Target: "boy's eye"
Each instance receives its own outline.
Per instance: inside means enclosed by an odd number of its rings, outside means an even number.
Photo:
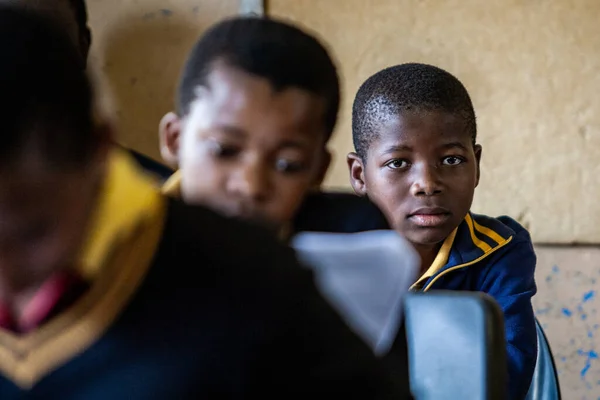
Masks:
[[[211,154],[218,157],[222,157],[226,158],[236,156],[239,152],[239,146],[229,145],[225,144],[216,142],[210,142],[209,148]]]
[[[287,173],[294,173],[303,171],[305,168],[305,164],[301,162],[294,161],[283,159],[278,159],[275,166],[277,171]]]
[[[453,156],[450,156],[443,158],[442,163],[443,165],[447,165],[451,166],[458,165],[464,162],[464,159],[460,158],[462,157]]]
[[[392,160],[385,164],[388,168],[393,169],[400,169],[407,168],[409,165],[408,161],[403,159],[394,159],[396,160]]]

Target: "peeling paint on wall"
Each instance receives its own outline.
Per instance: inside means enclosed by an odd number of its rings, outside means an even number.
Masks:
[[[563,396],[566,399],[600,399],[600,322],[597,280],[600,275],[600,249],[539,247],[536,249],[538,256],[537,276],[538,293],[534,298],[534,311],[548,337],[556,363]]]

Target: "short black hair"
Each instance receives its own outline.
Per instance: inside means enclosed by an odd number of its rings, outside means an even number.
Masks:
[[[68,4],[72,11],[75,19],[77,30],[78,49],[80,53],[80,64],[83,68],[87,68],[87,60],[92,41],[92,35],[91,30],[88,24],[88,14],[86,2],[85,0],[68,0]]]
[[[74,13],[78,29],[80,40],[82,39],[85,40],[88,46],[91,44],[91,31],[88,24],[88,17],[87,6],[85,0],[69,0],[70,7],[71,7]]]
[[[80,66],[80,55],[72,42],[59,25],[35,13],[9,6],[0,6],[0,52],[4,59],[0,66],[0,119],[3,124],[0,142],[0,163],[5,165],[17,159],[32,147],[38,150],[51,167],[79,167],[86,164],[100,143],[94,128],[92,87],[84,71]]]
[[[316,37],[286,22],[266,17],[245,16],[227,19],[211,27],[198,41],[189,56],[179,84],[177,103],[177,112],[183,117],[189,113],[191,103],[195,100],[197,87],[206,85],[206,79],[215,63],[221,61],[233,67],[268,80],[276,91],[291,87],[297,87],[322,97],[326,105],[324,125],[327,130],[327,140],[332,133],[336,123],[340,100],[340,85],[336,67],[327,50]]]
[[[376,129],[379,122],[399,113],[410,111],[442,111],[458,115],[466,121],[467,128],[475,144],[477,131],[475,113],[470,96],[462,83],[454,76],[445,70],[431,65],[415,63],[408,63],[386,68],[368,78],[360,87],[354,100],[352,112],[352,130],[354,147],[358,155],[364,159],[372,142],[376,137]]]

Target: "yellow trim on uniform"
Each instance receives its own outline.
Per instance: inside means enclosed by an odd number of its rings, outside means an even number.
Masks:
[[[489,248],[491,249],[476,259],[466,263],[454,266],[443,271],[432,280],[422,291],[425,292],[430,289],[433,284],[440,278],[448,273],[474,264],[478,262],[487,257],[496,251],[500,249],[512,241],[512,236],[502,242],[497,246],[493,248]]]
[[[489,237],[497,243],[499,244],[506,240],[505,239],[497,233],[491,229],[478,224],[476,221],[471,218],[475,230]]]
[[[169,177],[162,187],[162,193],[167,196],[175,198],[181,198],[181,171],[177,170]]]
[[[491,246],[478,238],[477,237],[474,231],[474,225],[473,220],[470,215],[471,214],[467,214],[465,218],[465,220],[468,226],[471,238],[474,244],[479,248],[485,253],[490,251],[491,250],[492,250]]]
[[[90,233],[82,254],[81,273],[93,282],[90,290],[70,308],[31,333],[24,335],[16,335],[0,328],[0,373],[23,389],[29,388],[53,370],[82,352],[99,339],[125,307],[143,279],[151,263],[162,235],[166,211],[166,202],[149,178],[136,169],[134,161],[123,152],[115,151],[110,155],[108,171],[98,208],[90,226]]]
[[[483,226],[474,221],[470,214],[466,214],[465,218],[473,244],[483,251],[484,254],[472,261],[454,266],[440,272],[447,262],[458,230],[458,227],[448,236],[444,242],[432,264],[419,280],[411,286],[411,290],[417,289],[429,279],[435,277],[423,289],[424,292],[430,289],[437,280],[448,273],[466,267],[470,266],[480,261],[506,245],[512,240],[512,236],[504,238],[491,229]],[[481,240],[475,235],[475,231],[488,236],[499,244],[492,248],[490,245]],[[439,275],[435,276],[439,271]]]
[[[445,239],[432,264],[422,276],[412,285],[410,289],[413,290],[417,288],[424,282],[442,269],[448,261],[451,249],[455,239],[458,228],[455,228],[449,236]]]

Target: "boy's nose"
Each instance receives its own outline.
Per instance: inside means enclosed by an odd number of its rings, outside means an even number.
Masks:
[[[411,187],[411,191],[414,196],[433,196],[442,193],[442,185],[439,177],[438,170],[435,166],[429,166],[425,165],[417,168],[414,174],[413,182]]]
[[[245,198],[252,201],[262,201],[267,197],[270,185],[268,171],[258,162],[245,165],[237,170],[230,176],[229,185],[229,190],[233,195]]]

